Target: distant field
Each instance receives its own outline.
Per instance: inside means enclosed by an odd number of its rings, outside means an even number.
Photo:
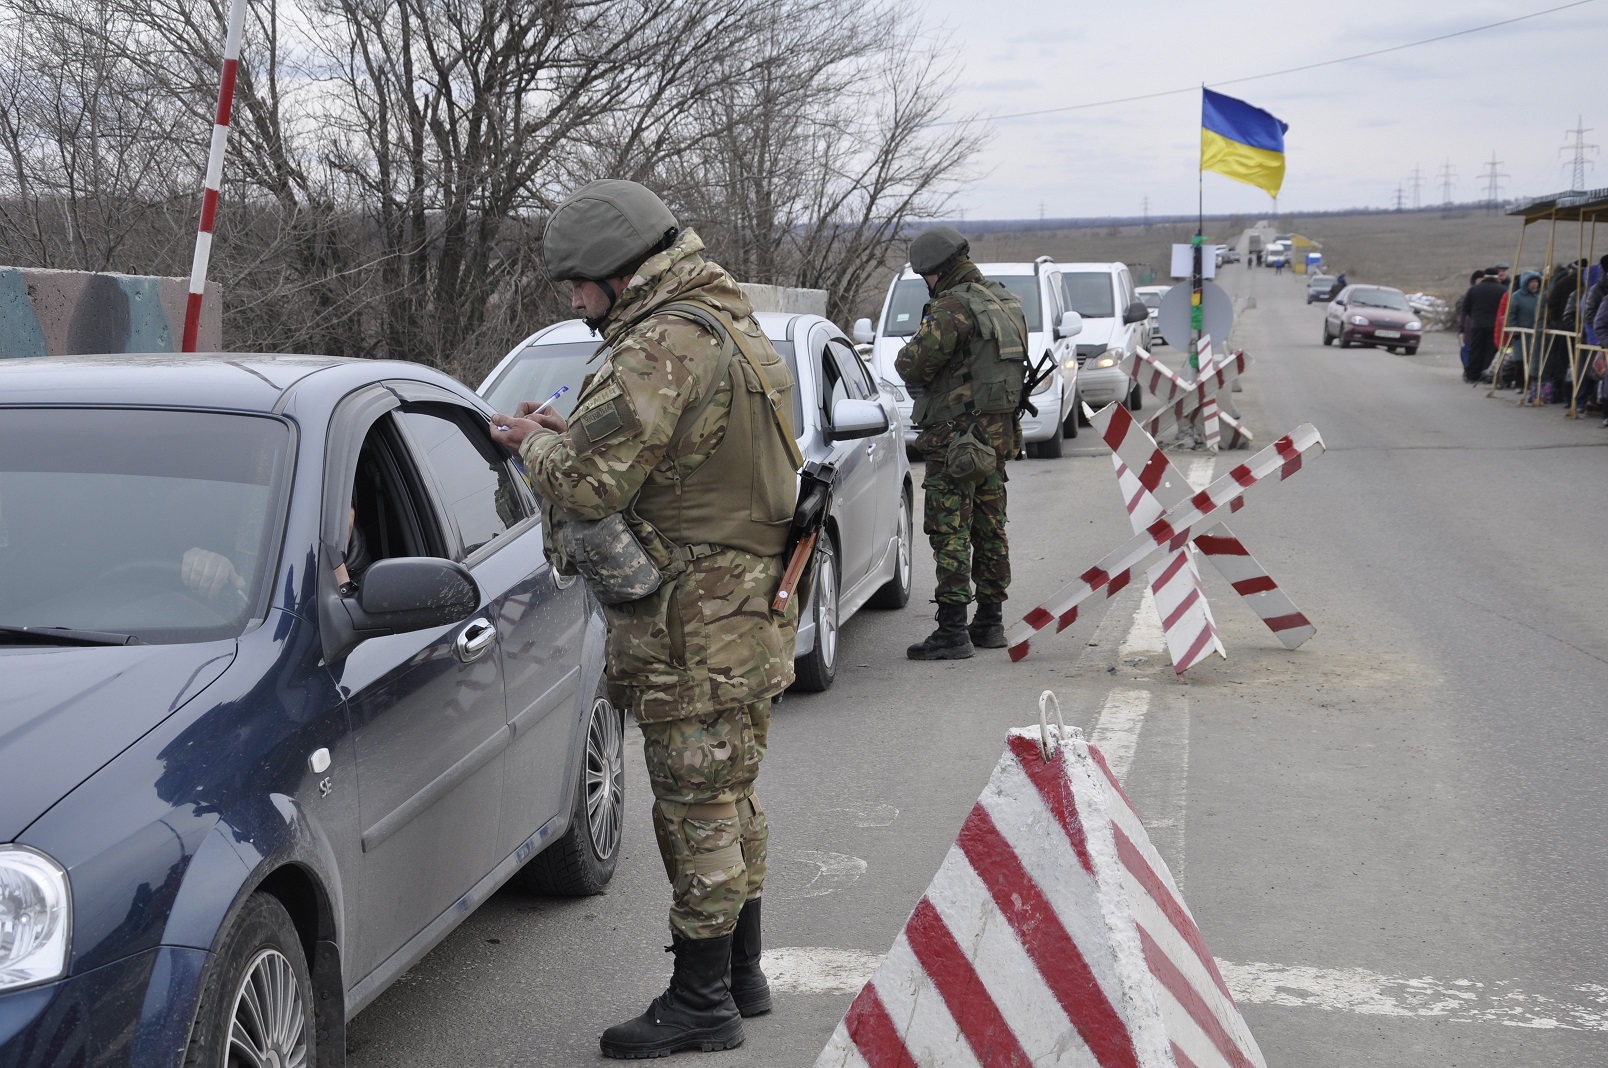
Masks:
[[[1521,230],[1518,218],[1474,212],[1423,211],[1394,214],[1303,217],[1289,214],[1273,221],[1277,231],[1299,233],[1321,243],[1328,271],[1344,271],[1352,282],[1370,281],[1411,291],[1421,290],[1460,297],[1472,269],[1513,260]],[[1136,276],[1148,265],[1166,283],[1171,243],[1187,241],[1194,227],[1180,224],[1150,226],[1092,226],[1073,229],[967,234],[977,261],[1023,261],[1047,254],[1061,261],[1122,261],[1134,267]],[[1522,267],[1539,267],[1547,248],[1548,226],[1532,225],[1526,239]],[[1208,230],[1218,241],[1237,242],[1244,227],[1258,220],[1208,221]],[[1577,228],[1560,224],[1553,258],[1559,261],[1576,258]],[[1598,227],[1596,256],[1608,251],[1608,226]],[[883,289],[878,286],[873,304],[879,303]]]

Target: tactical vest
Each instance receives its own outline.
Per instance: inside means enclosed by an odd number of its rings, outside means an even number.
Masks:
[[[635,515],[651,524],[665,538],[681,547],[704,545],[730,547],[770,558],[784,553],[797,499],[796,469],[801,462],[791,426],[793,381],[789,368],[768,342],[762,344],[726,324],[707,308],[673,305],[661,310],[693,319],[726,340],[717,365],[700,403],[684,415],[665,455],[673,473],[671,482],[646,481],[635,502]],[[733,387],[725,434],[713,452],[695,469],[684,471],[678,454],[684,433],[706,410],[721,382],[729,378]]]
[[[1026,325],[1018,299],[1002,284],[991,280],[961,283],[943,294],[960,299],[974,327],[963,362],[955,359],[942,370],[915,401],[912,420],[919,427],[932,427],[953,421],[968,413],[1005,414],[1015,412],[1020,405],[1028,360]]]

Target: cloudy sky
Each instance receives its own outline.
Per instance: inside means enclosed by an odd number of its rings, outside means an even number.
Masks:
[[[1569,187],[1572,174],[1560,149],[1582,114],[1588,141],[1608,146],[1608,0],[1598,0],[1522,22],[1382,56],[1232,85],[1219,82],[1412,42],[1558,6],[1568,0],[1347,0],[1341,3],[1292,3],[1287,0],[1106,0],[924,0],[930,23],[946,25],[957,66],[956,114],[1002,115],[1199,85],[1200,81],[1270,111],[1286,122],[1287,175],[1278,206],[1287,211],[1390,205],[1400,184],[1411,202],[1411,173],[1421,168],[1425,206],[1444,200],[1439,173],[1450,160],[1454,201],[1482,198],[1492,152],[1501,163],[1503,196],[1537,195]],[[1153,214],[1193,213],[1196,201],[1200,100],[1196,90],[1151,100],[994,122],[995,138],[976,162],[981,178],[959,200],[968,218],[1022,218],[1069,217],[1140,214],[1146,196]],[[1207,212],[1258,212],[1272,206],[1264,192],[1209,173],[1204,176]],[[1586,186],[1608,186],[1608,153],[1596,153]]]

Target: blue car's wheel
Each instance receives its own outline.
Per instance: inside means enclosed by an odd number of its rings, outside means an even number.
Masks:
[[[545,850],[533,857],[513,878],[514,885],[535,892],[560,896],[588,896],[603,893],[617,866],[623,826],[624,763],[623,716],[602,691],[594,697],[588,719],[581,772],[569,826],[564,835]]]
[[[185,1061],[186,1068],[230,1068],[235,1065],[273,1065],[282,1068],[312,1068],[317,1062],[311,978],[298,933],[285,907],[272,895],[259,893],[248,898],[214,958],[198,1011]]]

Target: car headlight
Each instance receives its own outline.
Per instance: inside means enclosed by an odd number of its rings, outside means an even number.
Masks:
[[[1097,370],[1117,366],[1119,359],[1108,352],[1100,357],[1095,361],[1094,366]]]
[[[1349,317],[1349,322],[1354,325],[1363,326],[1369,325],[1369,321],[1366,317],[1359,315],[1353,315]]]
[[[1032,395],[1036,396],[1048,392],[1055,383],[1057,375],[1046,375],[1046,377],[1032,390]]]
[[[1418,320],[1410,320],[1405,325],[1404,329],[1410,331],[1418,331],[1422,329],[1422,323]]]
[[[903,390],[895,383],[886,379],[882,379],[880,383],[883,390],[888,393],[897,401],[903,401],[908,399]]]
[[[16,846],[0,845],[0,991],[51,981],[65,975],[70,940],[71,902],[66,872],[59,864],[42,854]]]

